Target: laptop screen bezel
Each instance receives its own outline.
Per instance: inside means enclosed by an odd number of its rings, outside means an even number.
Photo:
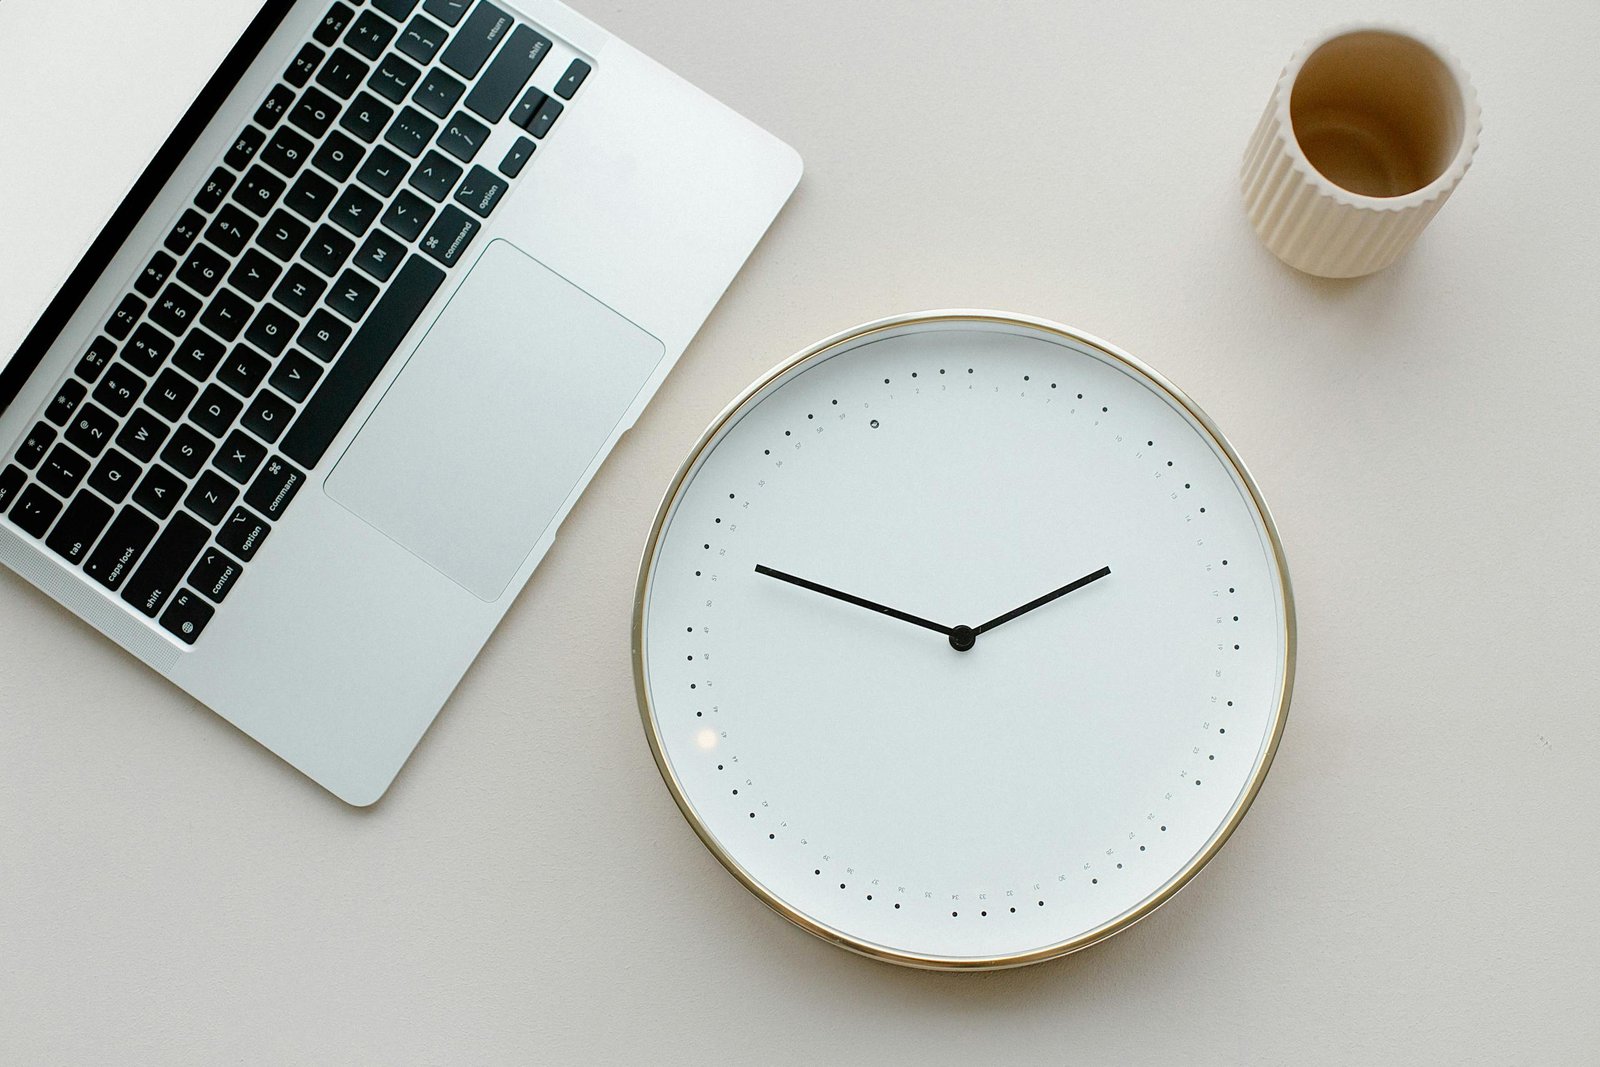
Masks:
[[[0,372],[0,414],[4,414],[75,313],[216,114],[298,0],[267,0],[214,72],[18,347]]]

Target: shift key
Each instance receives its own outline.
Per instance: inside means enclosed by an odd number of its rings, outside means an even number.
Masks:
[[[180,510],[154,544],[145,559],[122,590],[122,599],[153,619],[178,587],[194,561],[209,540],[209,529]]]
[[[119,589],[132,570],[134,565],[155,536],[158,524],[131,506],[124,508],[111,525],[97,547],[84,564],[84,570],[106,588],[115,591]]]
[[[465,106],[491,122],[500,121],[513,101],[550,49],[551,41],[527,26],[519,26],[512,34],[506,46],[498,54],[465,100]]]

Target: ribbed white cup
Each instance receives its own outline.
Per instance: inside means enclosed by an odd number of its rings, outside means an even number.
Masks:
[[[1339,29],[1309,41],[1286,65],[1243,159],[1241,184],[1247,215],[1266,246],[1286,264],[1322,277],[1359,277],[1387,267],[1409,247],[1460,182],[1473,158],[1481,128],[1480,110],[1466,73],[1448,52],[1408,32],[1381,26],[1358,26]]]

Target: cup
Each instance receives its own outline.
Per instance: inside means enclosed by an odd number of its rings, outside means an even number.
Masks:
[[[1287,64],[1251,140],[1241,168],[1241,184],[1247,215],[1266,247],[1290,266],[1321,277],[1346,278],[1374,273],[1396,260],[1412,243],[1452,193],[1472,161],[1482,124],[1475,94],[1460,64],[1441,48],[1411,33],[1379,25],[1338,29],[1308,42]]]

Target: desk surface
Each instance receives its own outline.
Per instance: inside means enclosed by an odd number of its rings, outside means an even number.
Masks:
[[[833,0],[786,6],[574,0],[579,8],[795,145],[808,162],[802,187],[643,418],[614,455],[387,799],[365,813],[343,807],[7,572],[0,581],[0,1032],[14,1061],[575,1062],[1335,1061],[1574,1062],[1599,1044],[1600,669],[1597,665],[1600,260],[1598,6],[1530,0],[1508,19],[1439,0],[1396,0],[1387,11],[1451,44],[1479,86],[1486,131],[1472,172],[1408,258],[1364,282],[1319,282],[1285,269],[1255,242],[1234,189],[1238,159],[1279,68],[1302,39],[1351,15],[1343,4],[1041,2],[989,5]],[[729,878],[689,831],[656,776],[634,710],[628,644],[634,567],[660,492],[705,423],[758,372],[817,337],[888,312],[961,304],[1025,311],[1072,323],[1124,346],[1189,390],[1229,434],[1275,508],[1299,599],[1299,676],[1286,740],[1262,795],[1228,849],[1174,902],[1128,933],[1072,958],[1018,972],[959,976],[905,972],[824,946],[774,916]],[[161,0],[115,41],[90,32],[96,0],[7,0],[0,9],[0,349],[11,348],[251,6],[243,0]],[[122,46],[149,57],[136,88],[97,63]],[[73,89],[52,51],[72,25]]]

